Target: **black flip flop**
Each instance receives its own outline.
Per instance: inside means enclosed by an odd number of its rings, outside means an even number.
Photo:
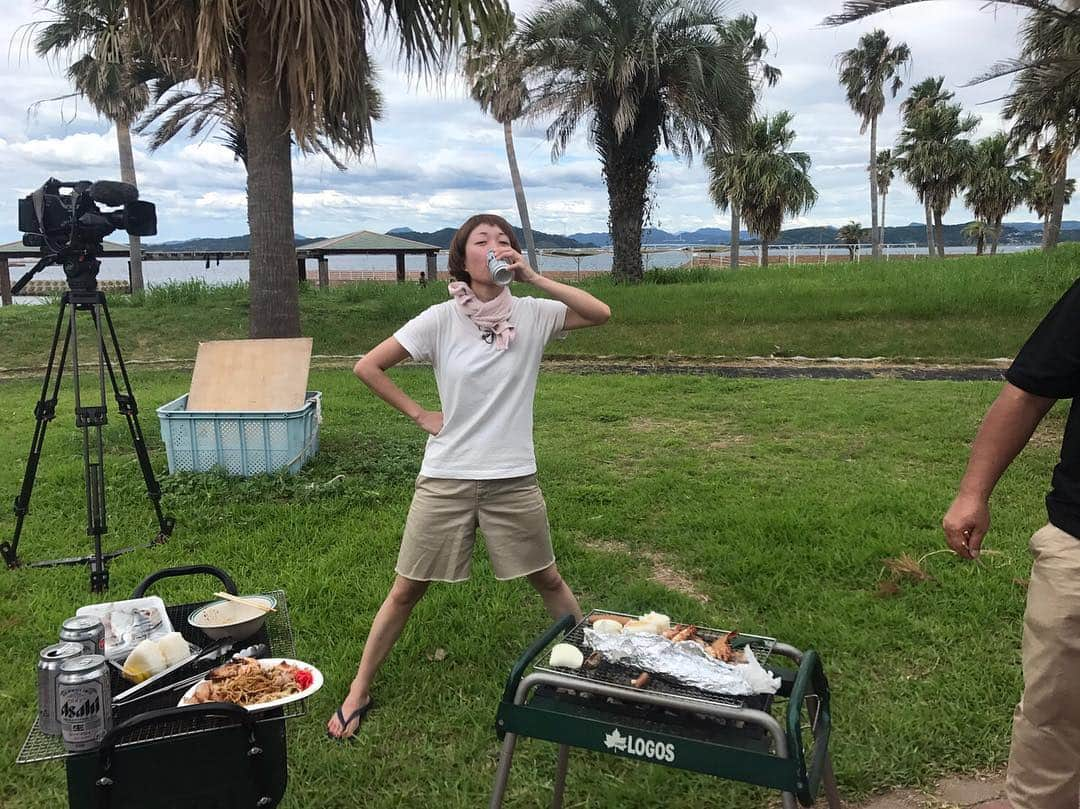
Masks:
[[[346,718],[343,713],[342,706],[339,706],[336,712],[336,716],[341,724],[343,732],[347,731],[349,725],[355,721],[358,722],[357,728],[353,735],[348,737],[342,736],[335,737],[327,730],[327,737],[335,741],[342,742],[352,741],[356,736],[359,731],[359,726],[368,713],[372,708],[374,704],[373,697],[369,697],[368,703],[356,710]]]

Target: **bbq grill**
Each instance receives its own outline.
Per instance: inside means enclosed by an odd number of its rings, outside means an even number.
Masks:
[[[591,652],[583,631],[594,616],[621,614],[596,610],[577,625],[569,614],[538,637],[513,667],[497,712],[496,731],[503,743],[489,809],[502,806],[518,737],[531,737],[559,744],[552,809],[561,808],[571,746],[781,790],[784,809],[813,804],[823,784],[830,809],[841,808],[828,752],[831,723],[829,687],[817,652],[804,652],[772,638],[739,634],[730,642],[734,649],[750,646],[761,665],[782,679],[776,695],[727,696],[704,691],[655,674],[642,689],[630,685],[641,669],[603,660],[596,668],[566,669],[539,664],[561,633],[566,633],[561,642],[575,645],[587,659]],[[727,632],[699,627],[697,635],[708,643]],[[777,657],[786,658],[795,668],[774,665]]]
[[[179,809],[184,806],[211,809],[270,808],[279,805],[287,784],[287,759],[285,721],[305,714],[304,699],[254,715],[238,705],[215,703],[177,707],[183,689],[154,695],[113,706],[114,727],[97,750],[77,753],[66,752],[59,737],[42,734],[36,719],[16,760],[18,764],[56,760],[66,761],[69,809],[114,809],[121,806],[142,809]],[[277,612],[269,613],[263,627],[252,637],[237,645],[266,643],[273,657],[296,657],[284,591],[268,592],[277,600]],[[132,598],[141,598],[152,583],[168,577],[207,574],[218,577],[227,592],[236,596],[238,590],[229,575],[213,566],[199,565],[158,571],[135,588]],[[207,602],[167,606],[169,620],[188,642],[203,647],[215,643],[201,631],[189,625],[186,617]],[[175,683],[199,671],[190,664],[173,673],[163,683]],[[113,694],[130,687],[110,665]]]

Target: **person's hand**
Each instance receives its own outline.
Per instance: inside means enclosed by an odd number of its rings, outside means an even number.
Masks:
[[[434,436],[441,432],[444,423],[442,411],[433,411],[421,410],[414,420],[416,424],[430,434]]]
[[[525,283],[532,283],[539,275],[529,264],[523,255],[508,247],[500,247],[495,250],[496,257],[507,262],[514,272],[514,280]]]
[[[942,523],[948,546],[962,558],[974,560],[978,558],[983,540],[990,527],[990,512],[987,500],[977,495],[970,495],[961,493],[954,500],[945,515]]]

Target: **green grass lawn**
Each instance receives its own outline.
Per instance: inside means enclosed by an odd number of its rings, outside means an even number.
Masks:
[[[753,355],[918,358],[959,361],[1011,356],[1056,299],[1080,274],[1080,245],[1066,244],[1048,258],[1039,252],[998,256],[850,264],[779,266],[721,271],[654,271],[642,286],[613,286],[608,278],[589,281],[585,285],[611,305],[614,318],[605,328],[584,332],[552,347],[549,353],[583,356],[749,356]],[[128,359],[193,358],[199,340],[246,338],[248,303],[246,286],[213,289],[197,282],[166,287],[143,298],[110,297],[123,351]],[[306,287],[301,303],[303,333],[313,337],[315,354],[354,356],[369,349],[426,306],[446,299],[445,287],[365,283],[323,291]],[[0,370],[43,365],[55,320],[53,307],[17,306],[0,308]]]
[[[773,381],[544,374],[537,397],[537,449],[560,566],[586,609],[660,610],[682,620],[770,635],[821,652],[835,692],[833,761],[847,797],[999,764],[1006,754],[1011,710],[1020,690],[1019,644],[1029,533],[1045,519],[1041,501],[1064,422],[1058,407],[999,487],[985,561],[966,565],[945,552],[939,522],[962,470],[976,425],[998,388],[995,384],[888,381]],[[432,587],[375,685],[379,705],[352,746],[329,743],[322,730],[354,671],[363,637],[389,583],[423,441],[421,432],[368,393],[344,370],[313,372],[310,386],[325,392],[320,454],[297,477],[234,481],[214,476],[167,475],[153,408],[187,390],[189,373],[134,371],[134,383],[177,533],[167,545],[126,555],[112,562],[112,597],[124,597],[146,574],[170,566],[207,561],[229,570],[244,591],[286,589],[300,657],[324,670],[328,684],[308,705],[309,715],[290,724],[288,807],[484,806],[497,759],[493,714],[512,661],[548,623],[539,601],[524,583],[497,583],[481,553],[468,584]],[[88,600],[85,569],[0,570],[0,805],[30,809],[64,804],[64,770],[57,764],[12,766],[35,710],[34,661],[38,649],[55,640],[60,622]],[[566,795],[569,807],[736,806],[763,797],[745,787],[593,754],[574,753]],[[26,560],[85,551],[80,448],[67,398],[52,426],[21,546]],[[109,541],[118,547],[153,535],[138,469],[120,422],[108,425]],[[0,383],[0,502],[11,503],[22,475],[38,387],[30,380]],[[519,745],[507,806],[545,807],[553,772],[555,747],[529,740]],[[921,560],[931,581],[900,581],[898,594],[879,595],[886,559],[906,553]],[[438,401],[430,371],[407,368],[394,374],[407,390],[431,407]],[[209,598],[212,580],[164,583],[157,592],[174,602]],[[707,602],[653,580],[672,573]],[[14,518],[0,511],[0,537],[9,538]],[[1031,297],[1044,303],[1054,291],[1032,284]],[[701,286],[708,291],[741,288],[726,280]]]

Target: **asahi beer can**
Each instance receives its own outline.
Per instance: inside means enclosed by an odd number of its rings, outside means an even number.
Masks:
[[[100,619],[90,616],[77,616],[64,620],[59,636],[60,642],[75,642],[81,644],[86,655],[104,655],[105,639],[104,625]]]
[[[489,272],[494,283],[503,286],[509,285],[513,279],[513,271],[508,263],[501,259],[497,258],[493,250],[489,250],[487,254],[487,260]]]
[[[41,650],[37,667],[37,681],[39,729],[46,735],[57,736],[61,735],[57,706],[57,680],[61,666],[64,661],[84,654],[82,645],[71,642],[61,642],[47,647]]]
[[[57,707],[64,747],[69,753],[97,748],[112,726],[110,679],[105,658],[99,655],[82,655],[63,661],[57,681]]]

